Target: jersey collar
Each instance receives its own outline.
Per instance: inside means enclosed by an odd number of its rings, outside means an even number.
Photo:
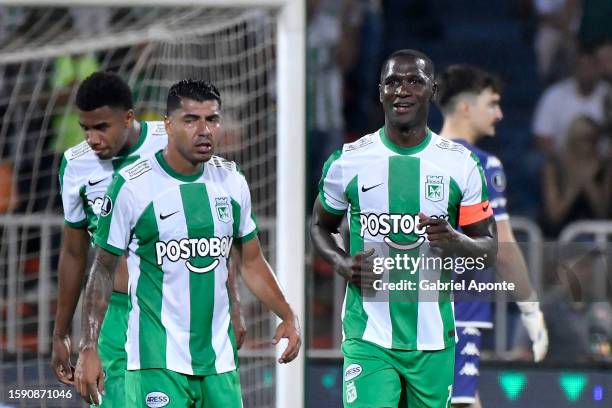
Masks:
[[[163,149],[154,154],[159,164],[166,173],[170,176],[181,181],[187,182],[191,182],[195,181],[203,175],[204,169],[204,163],[202,163],[200,169],[197,173],[190,175],[184,175],[179,173],[172,169],[163,156]]]
[[[432,134],[431,130],[427,127],[425,137],[422,142],[415,146],[411,147],[402,147],[395,144],[390,140],[388,138],[385,131],[384,126],[379,129],[379,135],[382,142],[386,147],[395,152],[402,155],[410,155],[415,154],[423,150],[429,143],[432,138]]]
[[[141,127],[140,132],[138,139],[134,145],[127,149],[122,150],[117,156],[122,157],[130,156],[131,155],[142,146],[146,138],[147,134],[147,122],[143,121],[139,123]]]

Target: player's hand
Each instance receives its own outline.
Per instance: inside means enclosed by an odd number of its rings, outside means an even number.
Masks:
[[[245,320],[240,310],[239,306],[232,311],[231,318],[231,322],[233,329],[236,341],[236,345],[237,349],[241,348],[245,340],[246,336],[246,325]]]
[[[521,320],[532,342],[532,348],[535,363],[543,360],[547,353],[549,343],[547,330],[545,325],[544,318],[539,306],[539,302],[524,301],[526,302],[516,302],[521,312]]]
[[[102,395],[104,395],[104,375],[97,350],[93,348],[85,348],[79,353],[79,357],[75,371],[75,387],[77,391],[88,404],[99,405],[101,404]]]
[[[425,228],[426,235],[429,242],[429,246],[433,248],[440,248],[442,249],[449,244],[457,242],[460,240],[460,233],[451,226],[446,219],[430,217],[419,211],[419,216],[420,222],[417,227],[421,229]]]
[[[336,271],[348,281],[363,289],[371,289],[374,281],[381,278],[373,273],[373,258],[375,253],[375,249],[371,249],[366,252],[360,252],[352,256],[345,258],[342,263],[335,266]]]
[[[282,321],[278,326],[272,341],[274,345],[278,344],[281,338],[287,338],[288,342],[287,346],[278,361],[280,364],[290,362],[296,358],[299,352],[301,345],[301,341],[299,325],[297,317],[293,316],[290,318]]]
[[[52,348],[52,353],[51,366],[55,374],[59,381],[65,384],[74,384],[74,370],[70,363],[70,356],[71,344],[70,337],[66,335],[66,336],[53,335]]]

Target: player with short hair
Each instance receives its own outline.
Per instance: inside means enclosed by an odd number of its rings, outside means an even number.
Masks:
[[[548,336],[537,298],[531,286],[525,261],[514,237],[506,207],[505,189],[506,179],[501,161],[496,157],[474,146],[479,139],[495,135],[495,126],[503,117],[500,103],[502,90],[501,81],[496,76],[477,67],[469,65],[454,65],[447,68],[438,78],[438,96],[437,101],[444,116],[444,123],[440,135],[464,146],[474,153],[483,165],[489,193],[489,201],[496,221],[499,245],[496,267],[498,271],[504,279],[515,283],[517,297],[522,319],[532,341],[535,362],[544,359],[548,345]],[[477,391],[480,356],[480,329],[489,329],[493,327],[492,303],[483,297],[474,301],[467,301],[455,300],[455,317],[459,340],[456,351],[455,374],[452,402],[453,406],[476,408],[481,406]],[[493,276],[481,271],[467,274],[466,279],[492,280]]]
[[[434,67],[429,57],[415,50],[400,50],[388,57],[380,71],[379,98],[385,114],[385,124],[381,129],[343,147],[331,156],[325,165],[319,186],[320,192],[313,209],[311,232],[314,246],[347,282],[343,313],[344,407],[449,407],[452,389],[455,343],[455,326],[450,289],[421,289],[421,282],[450,283],[450,271],[420,266],[401,269],[399,264],[377,274],[373,266],[380,258],[386,261],[406,257],[414,261],[427,258],[435,260],[445,256],[481,257],[491,263],[496,255],[495,227],[480,166],[476,157],[462,146],[437,135],[427,128],[429,105],[435,96]],[[350,234],[350,253],[338,246],[333,236],[338,230],[344,214],[348,214]],[[403,289],[395,290],[388,284],[405,285]],[[375,289],[384,283],[389,290]]]
[[[183,80],[170,87],[164,124],[168,135],[168,146],[151,156],[142,158],[117,172],[102,205],[100,224],[95,236],[96,253],[85,295],[83,334],[75,376],[76,389],[89,403],[97,403],[105,386],[96,347],[99,331],[110,296],[114,272],[121,255],[128,252],[129,292],[129,309],[127,338],[126,407],[161,406],[170,402],[173,407],[242,407],[236,347],[230,320],[230,304],[226,285],[228,274],[227,261],[233,243],[241,249],[241,271],[245,284],[282,319],[273,340],[275,344],[283,337],[289,338],[288,345],[278,362],[285,363],[296,358],[301,344],[298,323],[261,251],[251,207],[250,193],[245,178],[234,163],[212,154],[221,126],[221,97],[216,87],[209,83],[197,80]]]
[[[85,79],[78,88],[76,98],[80,125],[85,134],[85,141],[67,150],[63,156],[59,174],[65,222],[58,271],[58,298],[53,338],[52,366],[59,380],[67,384],[73,384],[73,369],[70,364],[70,328],[74,312],[82,289],[91,237],[96,231],[103,198],[113,174],[117,169],[140,156],[152,153],[166,145],[167,137],[162,122],[139,122],[135,119],[131,89],[118,75],[106,72],[96,72]],[[124,259],[119,265],[113,284],[110,306],[101,330],[99,349],[106,377],[107,387],[105,406],[111,407],[124,406],[124,376],[126,361],[124,346],[128,307],[127,286],[127,271]]]
[[[95,233],[104,196],[115,172],[122,167],[136,160],[141,156],[151,154],[166,146],[168,138],[162,121],[138,122],[135,118],[131,90],[119,75],[108,72],[96,72],[85,79],[78,88],[76,98],[80,125],[85,134],[85,141],[67,150],[63,156],[59,174],[65,222],[58,272],[58,300],[53,334],[52,367],[59,380],[67,384],[73,384],[73,369],[70,364],[70,326],[82,289],[91,237]],[[126,339],[128,303],[127,290],[127,268],[124,258],[119,263],[115,276],[110,303],[100,334],[99,350],[106,376],[106,397],[103,406],[116,407],[124,406],[124,373],[126,365],[125,343]],[[233,319],[234,326],[243,333],[244,329],[240,324],[241,317],[237,313]],[[240,312],[234,301],[237,296],[237,289],[232,285],[232,302],[236,311]]]

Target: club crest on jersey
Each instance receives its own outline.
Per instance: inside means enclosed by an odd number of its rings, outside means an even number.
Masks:
[[[231,206],[228,197],[221,197],[216,199],[216,206],[215,206],[218,219],[222,222],[227,223],[231,221]]]
[[[357,390],[355,385],[354,382],[351,382],[346,385],[346,403],[350,403],[354,402],[357,398]]]
[[[426,175],[425,192],[425,198],[431,201],[436,202],[444,200],[444,189],[443,176],[436,176]]]

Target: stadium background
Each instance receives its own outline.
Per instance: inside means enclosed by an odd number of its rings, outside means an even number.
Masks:
[[[589,323],[578,329],[587,339],[566,339],[557,347],[568,351],[537,366],[529,363],[517,339],[516,309],[500,297],[496,310],[496,329],[486,336],[481,390],[484,406],[547,406],[604,407],[612,403],[610,285],[610,200],[607,214],[597,220],[575,219],[551,233],[543,207],[541,171],[548,157],[536,147],[532,127],[535,105],[548,86],[571,74],[578,44],[598,50],[602,41],[612,39],[610,2],[604,0],[560,1],[520,0],[360,0],[278,1],[252,1],[265,7],[244,7],[248,2],[213,1],[215,8],[172,7],[169,0],[161,7],[130,6],[114,7],[61,7],[61,2],[41,1],[45,6],[0,6],[0,212],[0,285],[1,289],[0,406],[80,406],[77,399],[11,400],[10,389],[59,388],[48,368],[49,338],[54,310],[56,269],[62,223],[57,181],[60,153],[82,139],[71,108],[78,81],[96,68],[121,72],[134,88],[140,119],[159,119],[168,85],[185,76],[207,77],[218,84],[224,97],[225,131],[219,144],[222,153],[240,164],[249,179],[267,257],[272,260],[284,285],[305,293],[305,379],[277,372],[268,340],[275,319],[242,289],[249,338],[241,354],[242,381],[246,407],[283,407],[282,388],[310,407],[339,407],[342,376],[339,355],[342,283],[322,261],[313,256],[306,235],[276,221],[299,218],[303,229],[323,160],[332,149],[382,125],[382,114],[377,101],[376,86],[381,60],[396,48],[416,48],[430,55],[439,71],[451,63],[474,63],[500,75],[505,84],[502,105],[505,114],[496,138],[485,140],[481,146],[499,156],[507,170],[509,207],[536,286],[542,296],[561,285],[556,273],[561,260],[576,267],[580,300],[574,291],[567,302],[577,317]],[[286,37],[283,3],[300,4],[307,23],[291,26],[301,34]],[[599,141],[601,157],[609,163],[612,114],[603,119]],[[301,69],[286,69],[287,45],[293,39],[304,42],[304,59],[294,59]],[[542,52],[556,47],[549,71],[542,68]],[[303,85],[304,101],[286,99],[296,84]],[[301,178],[295,194],[283,189],[291,175]],[[555,10],[577,3],[577,9],[556,21]],[[441,115],[433,108],[429,124],[434,131],[440,130]],[[282,268],[289,262],[300,262],[300,251],[307,261],[302,268]],[[606,69],[605,53],[592,63]],[[573,330],[568,329],[550,338],[552,343]],[[304,250],[287,250],[288,241]],[[545,316],[563,322],[563,315]],[[287,150],[302,157],[293,161]],[[291,252],[292,261],[278,257]]]

